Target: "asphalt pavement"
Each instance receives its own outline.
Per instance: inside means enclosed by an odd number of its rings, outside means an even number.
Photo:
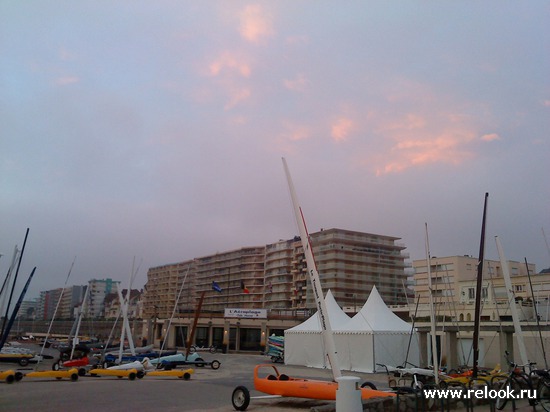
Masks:
[[[186,411],[225,412],[234,411],[231,401],[232,391],[238,386],[244,386],[248,388],[252,397],[250,405],[247,410],[268,412],[275,411],[309,411],[313,408],[319,409],[330,408],[335,402],[290,398],[282,398],[254,399],[254,397],[266,395],[253,390],[253,370],[255,365],[265,363],[276,367],[281,372],[290,376],[331,380],[332,376],[330,371],[297,366],[289,366],[281,364],[272,364],[269,357],[256,353],[223,354],[203,352],[202,356],[207,363],[217,359],[221,364],[220,368],[215,370],[208,366],[195,368],[190,380],[185,380],[172,377],[160,377],[146,376],[142,379],[129,380],[125,378],[82,376],[75,382],[65,379],[24,377],[21,381],[12,384],[0,383],[0,411],[4,412],[37,411],[73,411],[77,412],[98,411],[118,412],[135,411]],[[48,348],[44,353],[54,356],[54,359],[45,360],[38,365],[29,365],[25,369],[16,364],[4,363],[0,364],[0,371],[12,369],[27,373],[36,369],[49,371],[59,352]],[[388,389],[386,373],[370,374],[344,371],[344,375],[358,376],[361,382],[368,381],[374,383],[378,389]],[[489,407],[476,406],[475,411],[489,410]],[[521,403],[517,405],[521,410],[532,410]],[[506,410],[513,410],[507,406]]]

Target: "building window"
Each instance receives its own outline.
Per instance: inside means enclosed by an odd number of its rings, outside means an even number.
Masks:
[[[468,298],[471,300],[475,299],[475,288],[471,287],[472,288],[468,288]]]

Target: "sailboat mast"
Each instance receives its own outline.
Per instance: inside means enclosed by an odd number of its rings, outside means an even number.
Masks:
[[[473,348],[473,366],[472,375],[474,379],[477,378],[479,354],[479,336],[480,328],[481,306],[482,285],[483,277],[484,253],[485,248],[484,246],[485,240],[486,218],[488,198],[489,194],[485,193],[483,214],[480,244],[479,256],[477,270],[476,299],[475,304],[474,325]]]
[[[314,298],[316,304],[319,317],[321,323],[322,333],[328,358],[331,368],[334,380],[342,376],[340,371],[334,339],[326,306],[318,272],[316,266],[311,245],[309,236],[301,208],[298,203],[297,198],[286,160],[282,158],[284,168],[292,200],[296,220],[299,230],[302,245],[306,259],[309,277],[312,286]]]
[[[74,354],[75,348],[78,343],[79,338],[78,337],[85,306],[88,302],[88,297],[90,289],[90,283],[89,281],[81,304],[78,318],[76,326],[76,330],[72,340],[72,347],[71,352],[70,359],[72,359]],[[89,310],[89,307],[86,306],[86,309]]]
[[[18,300],[15,305],[9,321],[6,327],[3,332],[3,334],[0,339],[0,350],[3,348],[9,336],[12,326],[15,321],[19,310],[27,291],[31,281],[33,277],[37,267],[34,267],[20,295]]]
[[[432,352],[433,372],[434,370],[435,383],[438,384],[439,382],[439,366],[437,350],[436,322],[436,314],[434,308],[433,291],[432,287],[431,270],[431,261],[429,243],[428,230],[428,226],[425,222],[426,238],[426,248],[427,270],[428,281],[429,295],[429,300],[431,319],[431,334]]]
[[[544,345],[544,341],[542,335],[540,323],[537,306],[537,301],[534,292],[531,277],[527,260],[527,258],[524,258],[530,287],[534,308],[535,315],[539,337],[541,343],[541,347],[545,364],[545,368],[548,369],[548,364]]]
[[[500,260],[504,279],[507,292],[508,300],[518,344],[522,364],[526,365],[529,361],[527,355],[527,353],[517,310],[514,293],[513,292],[511,279],[508,267],[500,240],[496,235],[495,239]]]
[[[188,267],[178,294],[175,302],[171,317],[170,318],[168,323],[167,330],[165,336],[161,345],[159,357],[162,353],[164,349],[166,343],[171,329],[171,325],[176,312],[183,289],[186,282],[187,276],[190,270],[191,264]]]

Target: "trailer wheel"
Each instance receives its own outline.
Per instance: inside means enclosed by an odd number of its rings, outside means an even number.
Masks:
[[[246,410],[250,402],[250,396],[249,392],[247,388],[243,386],[239,386],[234,389],[232,396],[232,403],[235,410],[242,411]]]
[[[71,381],[77,381],[79,376],[78,373],[75,373],[71,374]]]
[[[86,374],[86,369],[84,368],[79,368],[78,373],[79,376],[85,376]]]
[[[372,383],[368,381],[365,381],[361,386],[361,388],[365,388],[367,387],[373,390],[377,390],[377,387]]]
[[[185,380],[189,380],[191,378],[191,374],[187,372],[185,372],[183,376],[184,381]]]
[[[128,375],[128,379],[131,380],[135,380],[136,378],[136,373],[132,372]]]
[[[54,371],[58,371],[60,368],[61,359],[57,361],[52,364],[52,370]]]
[[[5,379],[5,382],[8,384],[12,384],[15,380],[15,376],[12,374],[8,375]]]
[[[19,372],[15,372],[15,381],[19,382],[20,381],[21,381],[24,375],[22,374],[24,373]]]
[[[28,359],[26,358],[20,358],[18,362],[20,366],[26,367],[29,363]]]
[[[195,363],[196,361],[196,366],[199,367],[203,367],[205,366],[204,359],[203,359],[199,357],[200,358],[196,358]]]
[[[213,360],[211,363],[211,368],[215,370],[219,369],[219,368],[221,364],[218,360]]]
[[[145,372],[143,371],[138,371],[137,374],[137,378],[140,379],[141,379],[145,376]]]

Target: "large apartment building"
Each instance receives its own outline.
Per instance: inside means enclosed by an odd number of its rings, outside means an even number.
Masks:
[[[200,298],[203,297],[201,312],[206,316],[224,317],[224,311],[231,308],[246,309],[261,309],[269,312],[292,317],[299,313],[302,318],[316,308],[307,272],[305,258],[299,236],[263,246],[244,247],[239,249],[196,258],[187,261],[150,268],[144,294],[144,319],[169,319],[174,313],[176,318],[189,316],[194,313]],[[400,238],[339,229],[329,229],[310,234],[310,236],[323,289],[330,289],[336,300],[342,306],[355,306],[364,304],[374,284],[384,299],[389,305],[404,304],[408,301],[403,285],[407,279],[405,246],[395,243]]]

